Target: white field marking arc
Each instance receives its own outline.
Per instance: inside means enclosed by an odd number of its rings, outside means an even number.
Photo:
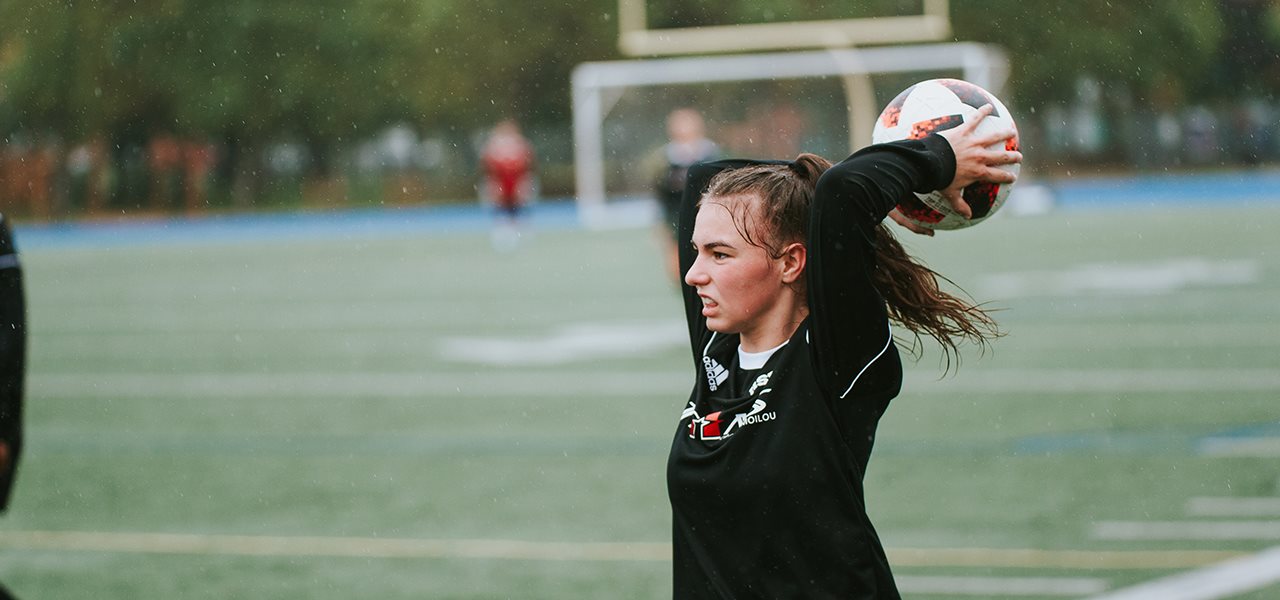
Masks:
[[[1260,279],[1261,267],[1252,259],[1219,260],[1200,257],[1188,257],[1141,263],[1096,263],[1080,264],[1055,270],[994,273],[980,278],[978,288],[983,296],[1003,298],[1034,296],[1064,296],[1099,293],[1126,294],[1165,294],[1189,287],[1245,285],[1255,283]]]
[[[1182,573],[1096,596],[1089,600],[1216,600],[1259,589],[1280,581],[1280,545],[1249,556],[1240,557],[1200,569]]]
[[[1109,521],[1096,523],[1091,534],[1094,539],[1115,540],[1170,541],[1177,540],[1199,541],[1212,540],[1234,540],[1238,541],[1253,540],[1280,540],[1280,520],[1215,520],[1211,521]]]
[[[29,378],[30,394],[36,397],[72,398],[119,397],[152,398],[269,395],[281,397],[469,397],[517,394],[536,397],[601,396],[629,396],[686,392],[693,382],[692,374],[678,370],[594,370],[589,373],[495,369],[482,372],[433,371],[380,373],[288,372],[250,373],[32,373]],[[1122,392],[1265,392],[1280,390],[1280,371],[1273,369],[970,369],[941,380],[933,373],[908,373],[903,395],[955,394],[968,392],[988,394]]]
[[[895,581],[900,591],[916,594],[938,594],[988,597],[997,596],[1059,596],[1078,597],[1105,591],[1109,587],[1107,580],[1096,578],[1039,577],[975,577],[895,575]]]
[[[1205,517],[1280,517],[1280,497],[1192,497],[1187,504],[1187,514],[1192,516]]]
[[[538,560],[625,561],[670,561],[671,544],[663,542],[537,542],[516,540],[387,538],[316,536],[267,536],[132,532],[60,531],[0,531],[0,549],[168,554],[409,558],[457,558]],[[1115,570],[1181,568],[1197,567],[1241,556],[1242,552],[1193,550],[1137,551],[1098,551],[960,548],[891,548],[887,550],[891,563],[905,567],[972,566]]]

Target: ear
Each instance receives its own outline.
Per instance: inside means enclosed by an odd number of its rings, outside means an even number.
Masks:
[[[807,249],[803,243],[795,242],[785,246],[778,260],[780,261],[782,282],[786,284],[792,284],[799,280],[803,274],[807,263]]]

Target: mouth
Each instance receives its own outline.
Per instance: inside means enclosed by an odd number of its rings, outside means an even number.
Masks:
[[[709,297],[704,295],[699,295],[703,305],[702,312],[703,316],[710,316],[718,306],[717,302]]]

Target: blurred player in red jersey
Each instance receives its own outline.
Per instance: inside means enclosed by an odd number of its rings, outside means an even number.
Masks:
[[[492,234],[492,241],[495,248],[501,250],[511,250],[517,246],[523,234],[520,227],[520,217],[524,207],[534,196],[535,182],[534,172],[535,155],[532,145],[522,134],[518,123],[512,118],[500,122],[493,128],[481,152],[481,160],[485,175],[484,190],[485,198],[493,203],[498,212],[498,220]]]

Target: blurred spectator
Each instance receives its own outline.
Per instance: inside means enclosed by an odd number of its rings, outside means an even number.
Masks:
[[[23,212],[41,220],[50,220],[54,214],[55,186],[61,167],[62,154],[59,144],[51,140],[36,144],[16,139],[5,146],[0,154],[0,197],[4,202],[4,209],[10,212]]]
[[[217,154],[216,147],[207,142],[188,141],[182,145],[184,198],[187,211],[191,213],[201,212],[207,208],[210,177],[217,160]]]
[[[148,166],[150,173],[150,186],[149,195],[151,209],[168,209],[178,197],[182,179],[183,164],[182,146],[179,140],[170,134],[163,132],[153,136],[148,143],[147,152]]]
[[[492,234],[492,242],[495,248],[503,251],[514,249],[523,235],[520,219],[526,206],[533,198],[536,186],[535,167],[535,155],[532,145],[523,135],[517,122],[512,118],[500,122],[492,130],[481,151],[481,161],[484,172],[482,198],[492,203],[497,211],[497,219]]]
[[[676,230],[680,204],[689,168],[698,162],[718,158],[721,149],[706,136],[703,116],[694,108],[677,108],[667,116],[666,127],[668,142],[661,148],[661,169],[656,179],[655,189],[661,206],[663,231],[662,236],[667,267],[672,277],[679,282]]]
[[[1218,118],[1212,111],[1203,106],[1195,106],[1187,113],[1184,131],[1184,146],[1189,165],[1203,166],[1218,163],[1224,158],[1217,139]]]
[[[99,136],[73,147],[66,158],[66,166],[70,184],[68,203],[72,211],[80,207],[89,215],[100,214],[104,209],[111,192],[109,154],[104,140]]]

